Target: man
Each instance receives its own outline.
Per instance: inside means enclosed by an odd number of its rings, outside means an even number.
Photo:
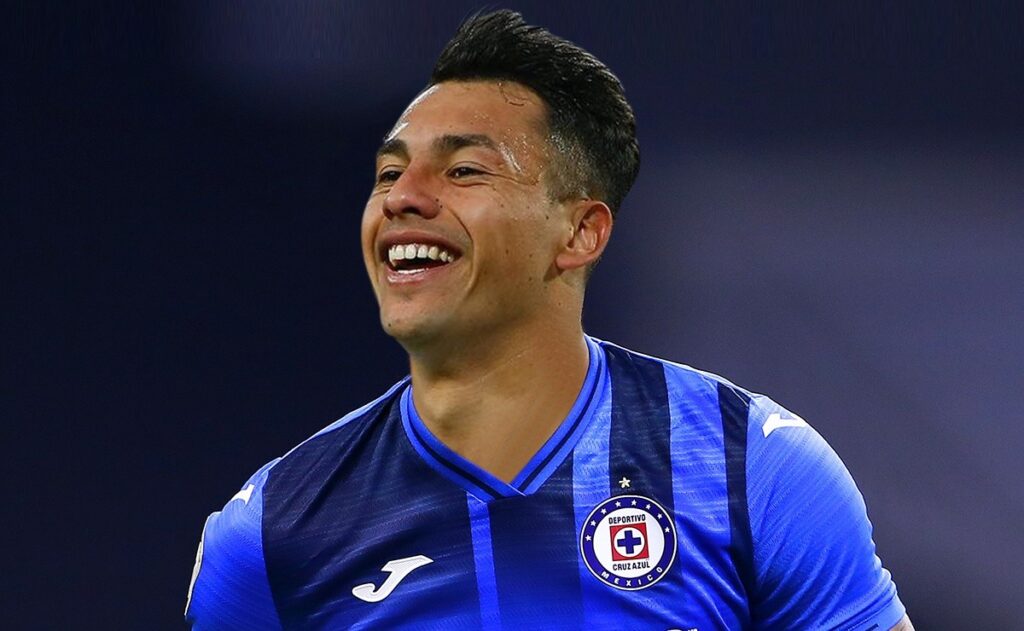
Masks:
[[[580,324],[585,285],[611,234],[614,214],[636,176],[639,160],[633,115],[615,75],[586,52],[504,11],[468,20],[441,54],[428,87],[405,110],[377,153],[376,181],[362,220],[362,249],[384,327],[409,353],[411,376],[258,471],[229,503],[206,523],[185,613],[196,629],[474,628],[711,629],[911,629],[892,582],[875,555],[863,501],[838,457],[804,421],[762,396],[749,393],[718,377],[635,353],[585,335]]]

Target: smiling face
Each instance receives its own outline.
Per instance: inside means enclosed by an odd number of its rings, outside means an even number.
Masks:
[[[545,107],[539,96],[524,86],[506,81],[443,82],[424,91],[403,113],[378,153],[375,185],[362,219],[362,246],[365,264],[378,300],[383,328],[410,350],[444,339],[468,345],[509,329],[542,322],[553,306],[564,302],[553,286],[560,272],[555,260],[572,235],[571,205],[551,200],[545,178],[551,149],[545,137]]]

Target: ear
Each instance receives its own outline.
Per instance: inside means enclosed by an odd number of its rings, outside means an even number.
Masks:
[[[576,201],[570,211],[572,221],[569,232],[565,236],[564,244],[555,259],[555,265],[561,272],[587,267],[599,259],[605,248],[612,232],[613,220],[611,211],[605,203],[595,200],[586,199]]]

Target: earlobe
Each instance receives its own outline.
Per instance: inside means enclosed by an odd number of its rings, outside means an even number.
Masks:
[[[594,200],[580,200],[573,212],[573,221],[570,225],[568,239],[556,258],[556,264],[560,270],[567,271],[586,267],[596,261],[602,254],[610,237],[613,222],[611,211],[605,203]]]

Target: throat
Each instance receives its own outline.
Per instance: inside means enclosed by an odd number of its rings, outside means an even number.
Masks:
[[[490,401],[483,401],[465,416],[443,415],[443,422],[432,421],[433,414],[423,411],[414,400],[417,416],[430,433],[458,456],[509,484],[520,474],[565,420],[568,409],[546,410],[532,402],[519,404],[506,400],[500,404],[490,405]],[[414,385],[413,399],[418,398]]]
[[[580,352],[563,354],[556,365],[528,362],[527,366],[519,365],[522,357],[512,357],[499,369],[464,380],[432,380],[418,377],[414,364],[412,398],[418,416],[432,435],[461,457],[507,483],[515,479],[570,415],[587,379],[589,354],[585,340],[581,340]]]
[[[493,427],[484,440],[472,438],[449,445],[457,454],[506,483],[510,483],[519,475],[557,429],[563,419],[557,418],[539,422],[539,418],[528,424],[510,422],[500,427]]]

